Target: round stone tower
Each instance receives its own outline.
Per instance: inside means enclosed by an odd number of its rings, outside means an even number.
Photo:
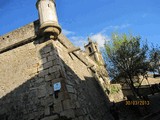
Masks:
[[[37,1],[36,5],[39,13],[40,25],[40,33],[42,33],[44,35],[49,35],[49,36],[53,38],[51,39],[56,39],[61,32],[61,28],[59,24],[58,25],[58,20],[56,12],[56,7],[55,0],[37,0]]]

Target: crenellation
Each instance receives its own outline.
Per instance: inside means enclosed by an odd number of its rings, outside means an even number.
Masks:
[[[13,47],[19,44],[22,44],[28,42],[26,41],[30,41],[30,39],[32,39],[36,38],[36,37],[38,33],[39,21],[34,21],[36,22],[33,22],[25,26],[13,31],[13,32],[8,33],[2,36],[0,36],[0,52],[6,49],[12,48]]]

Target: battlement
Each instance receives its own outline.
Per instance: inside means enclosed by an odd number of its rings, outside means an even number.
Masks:
[[[20,28],[6,34],[2,36],[0,36],[0,53],[2,52],[10,49],[17,45],[22,44],[29,41],[29,40],[33,40],[37,36],[39,27],[39,21],[37,21],[39,20],[35,21]]]

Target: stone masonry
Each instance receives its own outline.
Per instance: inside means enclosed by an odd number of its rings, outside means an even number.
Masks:
[[[106,92],[108,83],[108,76],[104,66],[100,66],[93,60],[83,51],[78,49],[62,34],[60,34],[57,40],[53,40],[44,36],[40,36],[38,31],[39,25],[39,20],[25,26],[5,35],[0,36],[0,109],[0,120],[112,120],[112,117],[109,112],[109,100]],[[61,89],[58,91],[54,91],[54,84],[61,82]]]

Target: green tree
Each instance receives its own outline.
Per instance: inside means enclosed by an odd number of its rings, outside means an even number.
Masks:
[[[134,85],[134,83],[138,82],[139,83],[141,84],[143,80],[147,77],[147,71],[149,66],[149,62],[147,62],[146,57],[146,53],[147,55],[148,48],[147,44],[140,45],[140,42],[141,38],[137,36],[135,37],[131,35],[121,34],[123,35],[113,34],[112,37],[111,41],[107,43],[105,43],[105,47],[107,55],[106,56],[109,61],[109,65],[107,67],[110,77],[117,81],[127,84],[131,89],[134,95],[136,96],[138,95],[139,97],[138,91]],[[144,77],[141,79],[140,75]]]
[[[150,56],[151,68],[150,70],[154,72],[152,73],[158,72],[160,75],[160,47],[156,46],[157,47],[153,46],[152,47],[152,48],[150,52]]]

